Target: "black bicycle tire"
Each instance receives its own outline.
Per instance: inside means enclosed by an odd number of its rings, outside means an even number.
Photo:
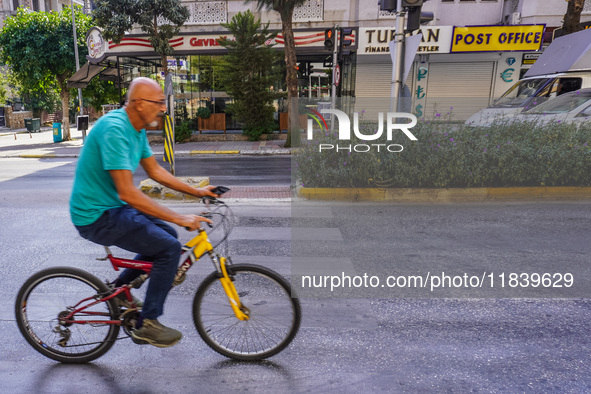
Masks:
[[[280,275],[274,271],[262,266],[247,264],[237,264],[228,266],[229,274],[244,272],[251,272],[263,275],[268,277],[274,281],[289,295],[294,314],[294,318],[289,333],[279,345],[263,353],[246,355],[234,353],[227,350],[220,346],[211,339],[201,321],[200,314],[202,299],[209,286],[219,279],[216,272],[209,275],[200,284],[194,297],[193,308],[193,318],[195,326],[199,334],[206,344],[215,351],[226,357],[242,361],[253,361],[265,359],[277,354],[287,347],[294,339],[299,329],[301,321],[301,308],[299,300],[292,292],[290,283]],[[241,289],[236,289],[239,293]]]
[[[80,280],[94,287],[99,292],[103,293],[109,290],[105,284],[93,275],[83,270],[71,267],[54,267],[39,271],[28,279],[21,287],[16,298],[15,307],[15,311],[16,319],[19,330],[23,336],[32,347],[40,353],[47,357],[65,364],[78,364],[87,363],[100,357],[106,353],[114,344],[119,332],[120,325],[111,325],[103,343],[90,351],[75,355],[69,353],[61,352],[56,349],[45,347],[36,340],[27,327],[28,326],[23,315],[23,305],[26,305],[28,297],[33,289],[41,283],[54,278],[67,277]],[[118,319],[118,309],[114,300],[104,301],[108,304],[112,320]]]

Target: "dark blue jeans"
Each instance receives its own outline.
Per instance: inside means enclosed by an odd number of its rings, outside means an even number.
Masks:
[[[134,208],[127,205],[122,207],[107,210],[97,221],[90,225],[76,227],[82,237],[98,244],[109,246],[113,245],[138,254],[135,259],[154,262],[142,311],[143,318],[154,319],[163,314],[163,306],[168,293],[171,288],[178,266],[181,252],[181,245],[177,238],[177,233],[172,227],[163,221],[140,212]],[[141,274],[142,270],[125,269],[116,281],[120,284],[125,284],[130,282]]]

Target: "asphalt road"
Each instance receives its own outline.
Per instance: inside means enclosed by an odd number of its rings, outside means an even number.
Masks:
[[[190,158],[178,157],[175,162],[176,176],[209,176],[211,184],[233,186],[291,185],[291,156],[236,156],[214,155],[198,155]],[[135,178],[145,179],[145,174],[140,167],[136,173]],[[168,166],[165,162],[162,166]]]
[[[234,206],[238,220],[230,241],[234,262],[258,262],[292,278],[302,296],[303,314],[302,327],[294,342],[283,352],[263,363],[231,362],[208,348],[192,327],[191,305],[194,288],[209,269],[207,264],[191,270],[186,283],[171,292],[162,321],[184,332],[182,343],[167,349],[136,345],[123,339],[106,354],[92,364],[76,366],[61,365],[41,356],[26,343],[15,326],[13,307],[16,292],[30,274],[46,266],[63,265],[82,267],[104,280],[115,276],[109,265],[94,259],[103,255],[102,248],[80,238],[69,221],[67,206],[72,170],[72,161],[0,159],[0,238],[2,242],[0,292],[0,328],[3,333],[0,362],[1,391],[16,393],[90,392],[94,393],[227,392],[231,391],[280,392],[587,392],[591,390],[591,344],[588,336],[591,307],[588,297],[544,298],[538,294],[531,297],[500,298],[479,292],[466,295],[461,287],[453,294],[418,295],[409,297],[357,288],[331,294],[325,289],[314,297],[301,287],[298,276],[308,269],[310,275],[370,274],[383,278],[389,274],[424,274],[425,269],[451,269],[456,273],[481,268],[521,272],[536,266],[558,270],[577,269],[576,283],[587,281],[591,202],[566,202],[471,204],[411,204],[241,203]],[[194,204],[166,203],[170,207],[186,213],[195,211]],[[179,229],[183,242],[190,236]],[[292,263],[292,256],[300,260],[300,265]]]

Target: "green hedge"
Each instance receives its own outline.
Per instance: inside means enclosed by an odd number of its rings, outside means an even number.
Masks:
[[[299,184],[308,187],[367,187],[422,188],[476,187],[541,186],[591,186],[591,123],[579,126],[557,123],[543,125],[532,123],[495,124],[489,128],[472,128],[461,125],[421,122],[410,130],[419,140],[411,141],[399,131],[392,142],[405,147],[401,153],[389,153],[383,148],[365,153],[350,153],[346,150],[319,152],[318,146],[323,143],[344,146],[359,144],[384,143],[389,141],[364,141],[356,139],[352,141],[340,141],[329,133],[315,133],[314,140],[307,143],[295,156],[295,169]],[[367,123],[360,125],[362,133],[368,134],[378,126]]]

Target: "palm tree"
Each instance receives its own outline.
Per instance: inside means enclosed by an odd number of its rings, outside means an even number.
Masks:
[[[566,35],[583,29],[580,23],[580,19],[581,13],[584,7],[585,0],[568,0],[567,11],[564,17],[563,28],[565,36]]]
[[[292,26],[293,12],[295,7],[303,4],[307,0],[245,0],[245,4],[256,2],[258,10],[264,9],[279,12],[282,24],[282,32],[284,40],[284,47],[286,70],[286,82],[288,93],[288,110],[289,114],[288,123],[288,133],[286,146],[298,146],[300,139],[298,125],[298,108],[297,104],[298,90],[297,61],[295,49],[295,44]]]

